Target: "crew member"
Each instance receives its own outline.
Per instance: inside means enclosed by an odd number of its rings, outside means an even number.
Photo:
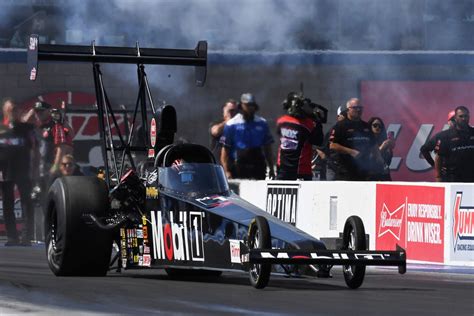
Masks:
[[[470,114],[468,109],[464,106],[458,106],[455,110],[454,123],[454,127],[448,130],[438,139],[435,150],[437,154],[435,158],[436,181],[457,182],[474,182],[474,128],[469,125]],[[445,178],[442,174],[442,160],[446,169],[446,173]]]
[[[434,167],[434,161],[430,153],[433,152],[439,139],[443,138],[446,133],[449,133],[447,131],[455,126],[455,111],[453,110],[448,113],[448,130],[443,130],[443,131],[436,133],[433,137],[426,141],[424,145],[420,149],[420,153],[423,157],[430,165],[430,166]],[[446,167],[442,158],[440,156],[440,172],[439,176],[441,181],[444,182],[447,180],[445,178],[446,174]]]
[[[323,138],[322,127],[321,123],[317,122],[313,113],[314,107],[309,99],[305,99],[298,96],[293,92],[288,94],[288,97],[284,103],[284,108],[286,108],[288,113],[280,117],[277,121],[277,133],[280,138],[280,143],[278,152],[277,169],[277,179],[282,180],[294,180],[299,179],[308,180],[312,180],[312,170],[311,166],[312,154],[312,145],[316,146],[321,145]]]
[[[365,181],[369,179],[369,174],[373,164],[371,159],[375,159],[383,165],[383,160],[376,144],[374,136],[368,123],[362,120],[362,113],[363,107],[360,103],[359,99],[355,98],[350,98],[346,104],[347,110],[347,118],[341,121],[337,122],[331,131],[330,140],[330,149],[338,153],[339,164],[336,173],[336,180],[346,180]]]
[[[235,169],[235,177],[242,179],[254,179],[261,180],[265,179],[266,173],[266,164],[269,168],[269,174],[270,178],[274,178],[273,161],[271,146],[273,139],[269,130],[268,125],[265,119],[257,115],[258,106],[253,95],[249,93],[244,93],[241,97],[239,105],[240,113],[235,116],[225,124],[223,135],[220,140],[223,146],[221,152],[221,163],[228,179],[234,177],[231,171],[231,162],[234,161]]]

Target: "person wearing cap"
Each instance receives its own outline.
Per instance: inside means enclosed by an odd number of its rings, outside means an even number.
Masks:
[[[22,245],[29,246],[33,238],[34,228],[34,210],[31,199],[31,192],[32,192],[30,168],[31,151],[34,137],[33,125],[23,122],[20,114],[20,110],[16,105],[13,99],[5,98],[2,105],[3,125],[7,128],[8,138],[8,152],[7,157],[3,157],[5,160],[0,163],[0,169],[3,179],[2,185],[3,197],[3,214],[6,228],[7,238],[6,246],[11,246]],[[24,220],[21,244],[16,225],[16,220],[14,210],[14,186],[16,185],[20,194],[22,211],[22,216]]]
[[[266,120],[260,116],[256,115],[258,108],[255,98],[251,93],[245,93],[241,95],[239,106],[240,113],[236,115],[225,124],[223,134],[220,140],[222,146],[220,161],[228,178],[255,179],[265,179],[266,175],[266,165],[270,170],[269,177],[274,178],[272,150],[271,147],[273,140]],[[231,171],[232,162],[235,167],[235,176]]]
[[[223,133],[224,127],[226,123],[238,113],[238,107],[237,102],[233,99],[229,99],[222,105],[222,119],[211,123],[209,128],[210,140],[210,148],[218,162],[220,159],[221,150],[222,146],[220,142],[220,139]]]
[[[368,123],[362,120],[362,112],[363,108],[358,98],[351,98],[346,102],[347,114],[347,118],[341,121],[337,122],[330,132],[330,149],[338,153],[338,167],[335,180],[347,180],[364,181],[369,180],[370,173],[374,160],[383,163],[383,159],[381,156],[375,141],[375,138]]]
[[[435,159],[435,164],[436,180],[446,182],[474,182],[474,127],[469,126],[470,113],[466,106],[458,106],[455,110],[453,128],[448,129],[437,141],[435,149],[436,154]]]
[[[424,145],[421,146],[420,150],[420,154],[428,163],[432,167],[434,167],[434,161],[431,155],[431,152],[434,152],[437,143],[439,139],[443,137],[443,135],[447,133],[447,129],[448,130],[454,127],[454,123],[455,111],[453,110],[448,113],[447,121],[447,125],[442,131],[437,133],[431,138],[426,141]],[[444,178],[445,170],[444,164],[441,158],[441,173],[439,174],[440,178]]]
[[[288,113],[278,118],[277,123],[277,133],[280,138],[280,143],[278,151],[277,168],[277,180],[295,180],[299,179],[308,180],[312,180],[313,177],[311,165],[313,151],[312,146],[321,145],[323,138],[322,125],[314,119],[314,110],[309,99],[304,99],[299,96],[294,96],[294,93],[289,93],[284,105]]]

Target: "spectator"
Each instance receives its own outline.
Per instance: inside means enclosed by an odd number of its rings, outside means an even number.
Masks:
[[[5,98],[2,105],[3,119],[3,124],[8,129],[9,139],[8,157],[1,165],[3,180],[2,186],[3,192],[3,209],[8,241],[5,245],[10,246],[18,245],[31,246],[31,241],[34,236],[34,208],[31,200],[32,184],[30,171],[31,157],[31,151],[33,140],[33,125],[22,122],[19,111],[12,98]],[[24,226],[22,233],[21,244],[16,227],[16,220],[14,212],[14,186],[16,185],[19,191],[21,200],[22,214],[24,222]]]
[[[221,150],[222,146],[220,142],[220,139],[223,133],[224,127],[227,122],[237,114],[238,110],[237,102],[232,99],[228,99],[222,107],[222,119],[218,121],[211,123],[209,131],[211,137],[210,140],[210,148],[218,162],[220,160]]]
[[[258,110],[258,106],[253,95],[249,93],[244,93],[241,97],[239,105],[240,113],[228,121],[225,125],[223,134],[220,140],[223,146],[221,152],[221,162],[228,178],[234,177],[245,179],[265,179],[266,171],[266,163],[270,170],[269,177],[274,178],[272,151],[271,150],[272,137],[265,119],[255,114]],[[235,163],[235,175],[231,174],[230,164]]]
[[[62,157],[61,158],[58,169],[56,172],[51,175],[51,179],[50,184],[57,178],[63,176],[82,176],[84,175],[79,166],[75,161],[75,160],[74,156],[70,154],[67,154]]]
[[[455,110],[454,123],[454,127],[446,131],[437,141],[435,150],[437,154],[435,158],[436,181],[455,182],[474,182],[474,128],[469,125],[470,114],[468,109],[463,106],[458,106]],[[442,165],[443,160],[446,171],[443,177]]]
[[[322,127],[321,123],[315,121],[313,112],[313,108],[310,101],[297,96],[293,93],[289,93],[287,99],[284,103],[288,113],[277,119],[277,133],[280,138],[280,144],[278,152],[277,167],[277,180],[294,180],[299,179],[308,180],[312,180],[312,171],[311,167],[312,153],[312,145],[321,145],[323,138]]]
[[[374,136],[368,123],[362,120],[362,112],[363,108],[360,104],[359,99],[355,98],[350,98],[346,104],[347,110],[347,118],[341,121],[337,122],[331,131],[330,138],[330,149],[338,153],[338,168],[336,172],[336,180],[349,180],[364,181],[369,179],[369,173],[371,166],[370,160],[372,155],[377,161],[383,161],[376,145]]]
[[[368,123],[371,127],[372,133],[374,134],[375,140],[383,160],[382,164],[378,163],[373,159],[374,163],[374,167],[372,171],[371,180],[378,181],[391,181],[390,171],[389,167],[391,163],[393,155],[393,149],[395,146],[395,142],[393,138],[393,132],[387,135],[386,129],[384,123],[382,119],[378,117],[373,117],[369,119]]]
[[[425,143],[420,149],[420,153],[429,164],[433,167],[434,167],[434,161],[431,155],[431,152],[433,152],[436,146],[438,139],[442,138],[445,133],[446,135],[447,131],[448,130],[444,130],[436,134],[431,138],[425,142]],[[453,110],[448,113],[448,129],[453,128],[454,126],[454,121],[455,111]],[[442,161],[441,163],[441,172],[442,170],[441,178],[443,178],[445,171],[444,163]]]

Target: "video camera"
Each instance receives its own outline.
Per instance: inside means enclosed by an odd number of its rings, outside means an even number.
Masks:
[[[311,99],[304,97],[302,93],[290,92],[287,97],[283,102],[283,109],[287,111],[289,115],[298,117],[307,116],[322,124],[327,123],[328,109],[323,106],[319,104],[314,103]]]

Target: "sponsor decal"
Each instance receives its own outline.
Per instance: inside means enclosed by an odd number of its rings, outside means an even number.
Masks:
[[[158,189],[155,187],[146,187],[146,198],[155,199],[159,198],[158,197]]]
[[[267,184],[267,196],[266,211],[281,220],[294,225],[296,224],[296,218],[298,195],[299,184]]]
[[[35,50],[38,45],[38,37],[34,36],[33,38],[33,36],[29,38],[29,44],[28,49],[31,50]]]
[[[165,219],[164,216],[168,212],[156,211],[151,211],[152,234],[153,242],[153,258],[158,260],[177,261],[204,261],[204,251],[202,227],[202,222],[203,212],[195,212],[177,211],[178,215],[179,221],[173,222],[175,211],[169,211],[169,215],[170,220]]]
[[[230,239],[229,241],[230,253],[231,263],[241,263],[240,254],[240,240],[234,240]]]
[[[143,266],[150,267],[151,265],[151,256],[148,254],[144,254],[143,257]]]
[[[439,187],[377,184],[376,191],[376,249],[395,249],[397,243],[407,250],[408,259],[433,262],[444,262],[444,187]]]
[[[152,148],[154,148],[156,143],[156,138],[157,134],[156,129],[156,123],[155,118],[152,118],[150,126],[150,143]]]
[[[466,198],[466,191],[472,193],[472,187],[471,187],[464,191],[454,191],[454,202],[452,212],[452,228],[451,232],[453,245],[452,250],[452,257],[453,259],[474,261],[474,207],[471,203],[470,207],[463,202],[463,193]],[[470,196],[471,200],[472,202],[472,196]]]
[[[36,79],[37,74],[37,70],[36,67],[33,67],[30,72],[30,77],[28,78],[32,81],[35,81]]]
[[[136,232],[137,238],[143,238],[143,230],[141,229],[137,229]]]
[[[157,169],[156,169],[152,171],[148,174],[147,179],[147,184],[151,185],[155,183],[156,182],[158,177],[158,173]]]
[[[154,158],[155,154],[155,150],[152,148],[151,147],[148,151],[148,158]]]
[[[198,202],[208,208],[212,208],[226,205],[230,204],[230,203],[227,198],[220,196],[214,195],[216,196],[205,197],[197,199],[195,200]]]

